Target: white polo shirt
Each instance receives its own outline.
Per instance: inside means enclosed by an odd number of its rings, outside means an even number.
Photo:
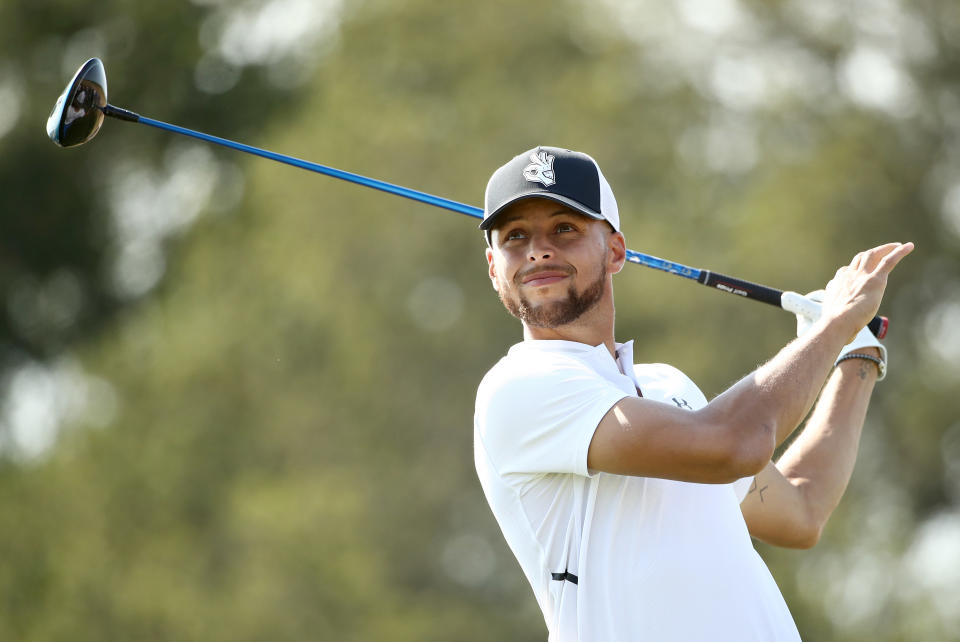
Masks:
[[[753,478],[715,485],[599,473],[587,470],[587,453],[595,429],[608,410],[625,396],[639,396],[693,410],[707,404],[702,392],[681,371],[663,364],[633,365],[632,342],[618,345],[616,362],[605,347],[562,341],[525,341],[512,347],[506,356],[488,372],[478,388],[474,435],[476,468],[483,490],[507,541],[533,589],[548,626],[550,642],[732,641],[799,641],[797,629],[776,584],[754,548],[739,507]]]

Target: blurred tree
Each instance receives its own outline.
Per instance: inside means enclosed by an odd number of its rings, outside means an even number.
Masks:
[[[265,20],[265,7],[255,3],[238,7],[201,2],[171,4],[160,9],[130,2],[112,1],[93,4],[53,3],[6,3],[0,10],[0,94],[4,107],[0,122],[5,151],[0,166],[4,188],[0,197],[0,298],[5,302],[0,320],[0,365],[6,370],[28,359],[52,359],[73,343],[101,331],[117,311],[150,290],[163,274],[163,245],[200,209],[243,183],[209,150],[185,155],[186,143],[110,120],[93,146],[64,151],[43,139],[44,118],[73,73],[88,57],[97,56],[106,62],[112,103],[174,122],[188,122],[192,127],[229,136],[252,138],[272,120],[292,112],[310,66],[300,58],[318,54],[319,43],[290,41],[283,44],[257,41],[256,19]],[[151,184],[153,211],[129,212],[146,204],[129,200],[145,181]],[[320,11],[305,17],[303,29],[321,21]],[[193,172],[193,182],[186,180],[181,169]],[[239,30],[252,31],[244,41]]]

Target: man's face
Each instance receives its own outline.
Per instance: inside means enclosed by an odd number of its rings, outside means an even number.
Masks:
[[[486,249],[490,277],[501,300],[509,312],[529,326],[544,328],[554,328],[571,323],[598,304],[608,291],[607,274],[619,271],[623,260],[617,260],[617,247],[624,248],[622,235],[612,231],[608,223],[591,219],[561,204],[545,199],[529,199],[518,203],[500,215],[491,233],[491,248]]]

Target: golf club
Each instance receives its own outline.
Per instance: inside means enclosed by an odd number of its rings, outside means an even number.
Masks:
[[[58,99],[46,123],[47,135],[60,147],[75,147],[87,142],[97,135],[105,116],[147,125],[194,138],[393,194],[477,218],[482,219],[483,209],[386,182],[265,150],[148,118],[127,110],[108,104],[106,75],[102,60],[93,57],[81,66]],[[784,306],[783,291],[756,283],[677,263],[628,249],[626,258],[629,262],[680,276],[719,290],[786,309],[792,312],[798,311],[795,299],[787,298],[791,302]],[[883,338],[888,330],[888,319],[878,315],[867,325],[876,337]]]

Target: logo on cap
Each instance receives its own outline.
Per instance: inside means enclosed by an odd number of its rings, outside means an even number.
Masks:
[[[526,180],[532,182],[539,182],[545,187],[549,187],[556,182],[553,168],[553,164],[555,157],[542,150],[539,153],[533,152],[530,156],[532,163],[524,168],[523,175]]]

